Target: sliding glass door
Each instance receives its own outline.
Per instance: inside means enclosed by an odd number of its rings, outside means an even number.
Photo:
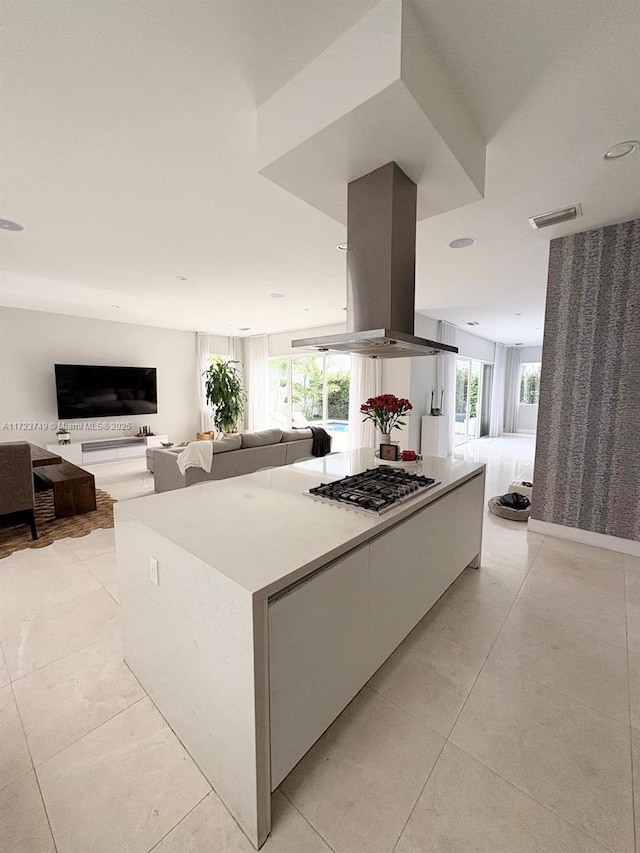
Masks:
[[[485,364],[479,361],[463,358],[456,358],[456,395],[454,437],[454,444],[458,445],[477,438],[482,434],[481,429],[483,408],[486,412],[488,400],[483,403],[484,397],[483,388],[488,377]],[[487,386],[487,397],[491,390]]]
[[[469,401],[469,393],[471,366],[471,362],[465,359],[458,358],[456,361],[456,380],[454,442],[455,446],[467,442],[467,428]]]

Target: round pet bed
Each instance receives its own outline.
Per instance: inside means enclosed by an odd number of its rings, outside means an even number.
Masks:
[[[502,518],[517,521],[525,521],[529,518],[531,511],[531,506],[520,510],[503,506],[500,502],[500,495],[492,498],[488,501],[488,507],[490,512]]]

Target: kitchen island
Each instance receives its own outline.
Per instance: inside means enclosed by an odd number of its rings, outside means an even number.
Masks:
[[[256,848],[262,845],[270,832],[270,794],[467,565],[479,566],[484,496],[484,465],[427,457],[420,471],[440,484],[379,516],[316,500],[304,494],[310,487],[376,466],[371,450],[359,450],[116,504],[115,511],[125,659]]]

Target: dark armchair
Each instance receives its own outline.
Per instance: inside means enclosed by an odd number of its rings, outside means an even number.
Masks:
[[[0,517],[7,516],[13,516],[16,521],[22,520],[31,527],[31,533],[34,540],[38,538],[36,527],[33,473],[30,446],[27,442],[0,443]]]

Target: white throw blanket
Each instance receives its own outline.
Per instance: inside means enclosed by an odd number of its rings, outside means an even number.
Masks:
[[[213,444],[211,440],[204,440],[190,443],[177,457],[177,462],[180,472],[184,475],[187,469],[191,467],[197,467],[203,469],[208,473],[211,472],[213,456]]]

